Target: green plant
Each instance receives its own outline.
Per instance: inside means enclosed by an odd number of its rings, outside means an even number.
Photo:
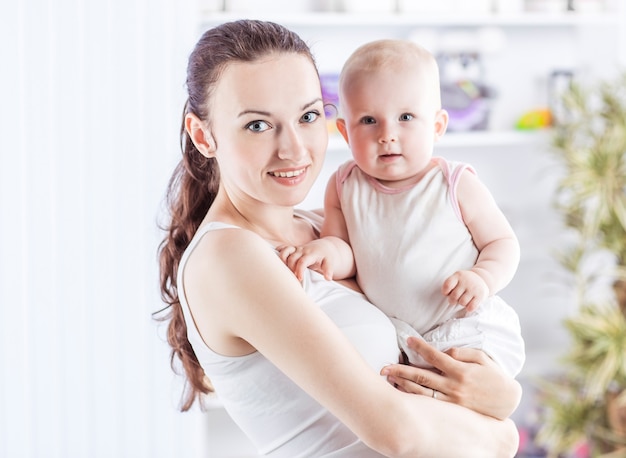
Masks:
[[[559,379],[542,381],[541,390],[544,404],[543,423],[537,439],[554,456],[571,451],[575,445],[585,441],[591,444],[594,456],[626,456],[626,73],[612,80],[603,81],[588,88],[574,82],[561,99],[567,116],[554,127],[553,148],[563,174],[556,191],[555,205],[571,235],[571,246],[560,254],[560,262],[572,275],[577,312],[563,322],[573,342],[564,359],[564,373]],[[589,293],[599,286],[611,293],[600,299]]]

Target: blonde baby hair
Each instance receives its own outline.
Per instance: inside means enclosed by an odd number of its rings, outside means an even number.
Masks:
[[[340,105],[346,102],[342,99],[347,85],[357,78],[366,77],[373,73],[381,71],[394,71],[401,72],[412,66],[417,68],[422,74],[430,92],[438,108],[441,106],[439,71],[436,59],[427,49],[412,41],[396,39],[383,39],[366,43],[355,50],[346,61],[340,73],[339,84]]]

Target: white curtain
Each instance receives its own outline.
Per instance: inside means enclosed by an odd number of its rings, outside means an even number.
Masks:
[[[202,414],[198,411],[182,414],[177,409],[182,382],[169,368],[169,350],[164,341],[164,327],[152,320],[151,313],[160,307],[156,251],[161,235],[156,226],[162,198],[171,170],[179,158],[178,125],[183,102],[186,58],[199,32],[192,0],[11,0],[0,4],[0,457],[197,457],[205,450]]]

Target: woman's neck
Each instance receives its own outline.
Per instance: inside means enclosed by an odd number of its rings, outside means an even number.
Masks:
[[[314,230],[309,223],[295,216],[293,207],[285,206],[273,206],[255,202],[250,204],[242,203],[237,204],[228,199],[222,199],[216,198],[203,223],[211,221],[218,221],[234,225],[254,232],[264,239],[274,245],[288,244],[299,245],[306,243],[315,238]]]

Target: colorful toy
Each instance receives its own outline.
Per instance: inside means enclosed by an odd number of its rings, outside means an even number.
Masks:
[[[516,124],[516,128],[522,130],[531,130],[544,128],[548,127],[552,125],[552,115],[550,109],[539,109],[533,110],[523,114],[519,119]]]

